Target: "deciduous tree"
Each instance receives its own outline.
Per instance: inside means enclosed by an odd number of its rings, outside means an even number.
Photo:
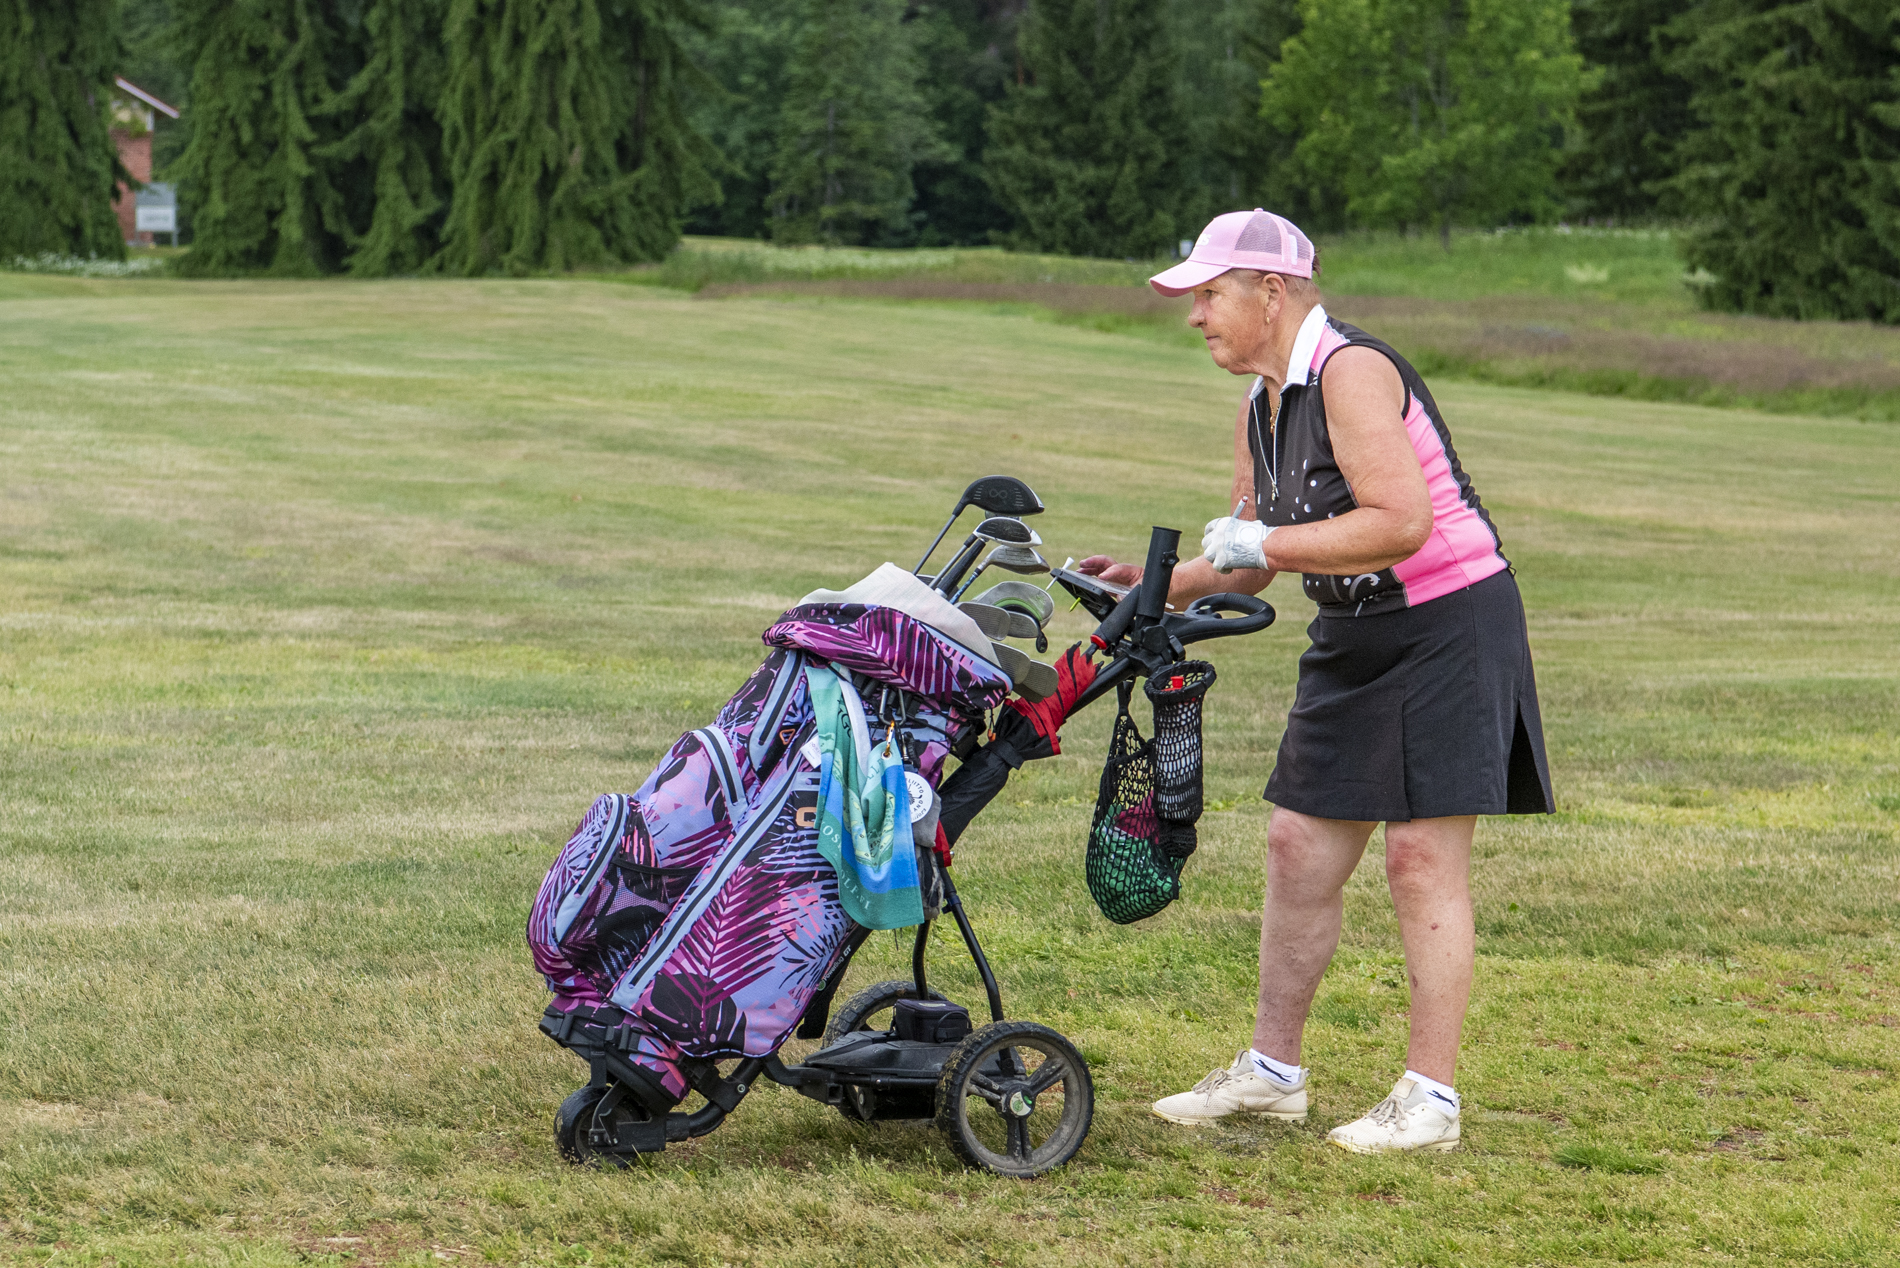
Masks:
[[[1555,175],[1586,77],[1573,46],[1567,0],[1303,0],[1303,25],[1263,84],[1263,115],[1277,127],[1298,137],[1293,166],[1310,189],[1340,191],[1349,217],[1363,224],[1436,227],[1447,244],[1453,224],[1490,225],[1551,214],[1557,209]]]

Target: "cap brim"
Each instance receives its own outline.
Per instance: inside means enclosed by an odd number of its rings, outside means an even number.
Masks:
[[[1232,265],[1202,262],[1190,259],[1150,278],[1148,283],[1159,293],[1170,298],[1183,296],[1228,271]]]

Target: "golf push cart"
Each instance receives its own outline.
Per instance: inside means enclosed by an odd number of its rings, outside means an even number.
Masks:
[[[762,1080],[785,1086],[860,1122],[933,1119],[966,1163],[1009,1177],[1035,1178],[1069,1161],[1084,1142],[1093,1116],[1093,1086],[1087,1063],[1070,1040],[1044,1025],[1008,1018],[996,979],[947,869],[939,869],[942,909],[952,917],[983,986],[990,1022],[974,1028],[968,1011],[932,989],[925,966],[931,923],[917,926],[909,978],[870,985],[833,1010],[834,997],[854,955],[872,931],[852,924],[837,959],[795,1026],[767,1055],[732,1060],[676,1059],[684,1083],[705,1098],[703,1106],[686,1113],[651,1095],[652,1076],[630,1063],[634,1051],[609,1016],[547,1013],[542,1029],[591,1065],[592,1079],[563,1102],[555,1121],[556,1144],[568,1160],[619,1164],[714,1130]],[[1042,541],[1025,519],[1046,509],[1028,485],[1009,476],[988,476],[971,483],[914,572],[916,579],[972,617],[992,641],[1017,693],[1034,702],[1056,693],[1056,669],[1002,643],[1008,637],[1048,649],[1044,629],[1055,609],[1048,589],[1012,579],[993,586],[972,603],[963,598],[986,569],[1048,575],[1098,621],[1089,655],[1107,657],[1068,712],[1119,689],[1124,720],[1132,682],[1169,674],[1178,688],[1187,645],[1266,629],[1276,617],[1272,607],[1252,596],[1219,593],[1172,612],[1166,604],[1180,533],[1154,527],[1142,580],[1131,589],[1047,564],[1035,549]],[[957,518],[973,506],[988,514],[935,575],[922,571]],[[962,816],[957,832],[996,791],[1022,758],[1013,758]],[[792,1036],[822,1043],[802,1060],[787,1064],[778,1052]],[[972,768],[981,719],[954,752]],[[1199,815],[1198,697],[1193,813]],[[946,821],[959,770],[943,783]]]

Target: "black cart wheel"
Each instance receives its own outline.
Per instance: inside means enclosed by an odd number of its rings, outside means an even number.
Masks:
[[[1087,1064],[1075,1046],[1054,1029],[1031,1022],[1000,1022],[977,1029],[952,1052],[938,1084],[936,1123],[965,1162],[1002,1176],[1025,1179],[1040,1176],[1067,1162],[1082,1147],[1093,1118],[1093,1087]]]
[[[554,1135],[558,1151],[565,1160],[576,1165],[626,1167],[631,1160],[626,1156],[597,1149],[589,1143],[588,1134],[598,1107],[608,1090],[604,1086],[590,1085],[576,1090],[565,1099],[557,1111],[554,1122]],[[614,1132],[622,1121],[636,1117],[637,1112],[624,1102],[609,1111],[610,1122],[604,1125]]]
[[[870,1031],[886,1031],[890,1028],[892,1008],[901,1000],[918,998],[914,982],[907,978],[876,983],[853,995],[831,1018],[819,1048],[829,1047],[852,1033]],[[866,1123],[874,1117],[876,1109],[875,1091],[847,1085],[838,1108],[845,1118]],[[927,993],[930,1000],[941,1000],[945,997],[933,990]]]

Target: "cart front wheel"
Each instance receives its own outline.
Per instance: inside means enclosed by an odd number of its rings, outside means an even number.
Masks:
[[[1029,1022],[1002,1022],[981,1027],[960,1043],[947,1061],[938,1086],[936,1123],[958,1155],[968,1164],[1011,1178],[1032,1179],[1066,1163],[1082,1147],[1093,1118],[1093,1087],[1087,1064],[1073,1044],[1052,1028]]]
[[[628,1156],[602,1150],[591,1143],[589,1137],[598,1115],[598,1107],[609,1090],[604,1086],[590,1085],[578,1089],[566,1098],[557,1111],[554,1122],[555,1143],[562,1158],[575,1165],[589,1165],[620,1168],[627,1166],[631,1160]],[[608,1121],[599,1125],[611,1135],[616,1137],[622,1117],[631,1117],[631,1108],[623,1102],[607,1112]]]

